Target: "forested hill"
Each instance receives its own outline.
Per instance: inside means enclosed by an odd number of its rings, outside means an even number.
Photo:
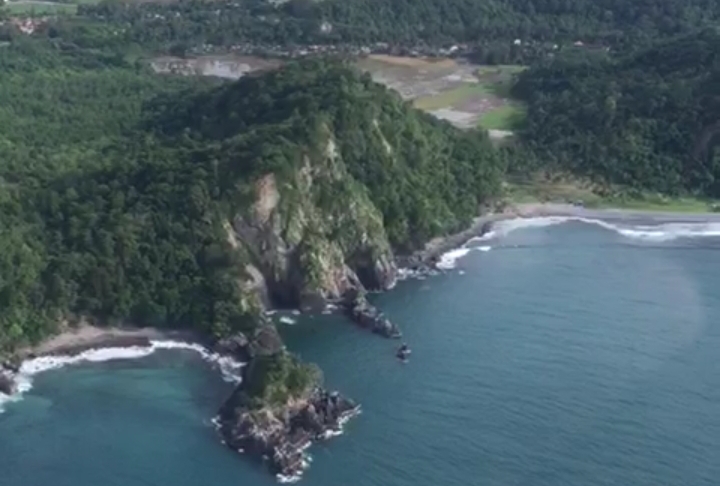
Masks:
[[[285,46],[323,44],[346,44],[367,45],[378,42],[415,47],[424,45],[447,46],[458,43],[504,46],[506,52],[517,38],[524,42],[565,43],[581,41],[608,46],[632,46],[652,39],[685,33],[701,27],[714,25],[720,18],[720,6],[715,0],[650,0],[639,2],[618,0],[341,0],[270,2],[266,0],[218,0],[211,3],[200,0],[183,0],[176,2],[104,2],[98,5],[81,5],[79,15],[118,26],[110,30],[115,37],[121,31],[123,39],[149,46],[168,48],[175,46],[195,47],[200,45],[229,46],[247,43]]]
[[[504,163],[482,132],[461,132],[409,107],[399,97],[340,63],[315,61],[289,65],[279,71],[220,86],[199,79],[158,77],[133,64],[89,50],[21,38],[0,50],[0,150],[0,183],[4,189],[0,198],[0,348],[38,339],[54,331],[58,322],[70,315],[91,316],[106,324],[120,321],[161,326],[186,326],[218,335],[255,326],[266,297],[284,305],[301,306],[339,296],[360,281],[368,287],[382,288],[392,282],[394,250],[409,250],[434,236],[462,227],[477,213],[478,206],[498,191]]]
[[[516,87],[516,93],[528,102],[527,126],[522,135],[523,141],[554,167],[590,176],[598,180],[640,189],[649,189],[667,193],[689,192],[720,198],[720,56],[720,34],[715,29],[702,32],[665,42],[631,57],[616,59],[587,57],[549,62],[523,73]]]

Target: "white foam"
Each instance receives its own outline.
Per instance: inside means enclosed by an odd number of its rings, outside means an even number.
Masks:
[[[294,483],[300,480],[301,478],[301,474],[298,474],[290,476],[285,475],[281,474],[277,474],[276,477],[279,483]]]
[[[302,457],[302,470],[293,476],[278,474],[275,476],[280,483],[293,483],[300,480],[305,469],[307,469],[312,461],[312,457],[305,451],[312,445],[312,441],[308,441],[301,447]],[[327,430],[322,434],[321,438],[326,440],[343,434],[343,427],[350,419],[360,414],[362,409],[358,407],[354,410],[341,417],[338,421],[338,428],[334,430]]]
[[[296,324],[297,321],[291,317],[287,316],[283,316],[279,318],[279,322],[285,324],[291,325]]]
[[[18,400],[21,396],[18,394],[11,396],[4,394],[5,393],[0,393],[0,412],[1,414],[4,410],[4,405],[11,402]]]
[[[555,216],[555,217],[520,218],[502,221],[496,224],[492,233],[501,235],[505,235],[518,229],[551,226],[571,222],[579,222],[597,226],[629,238],[658,242],[669,241],[681,238],[720,237],[720,222],[684,222],[664,223],[653,225],[633,225],[620,223],[616,224],[611,222],[597,219],[578,217]]]
[[[178,341],[151,341],[149,346],[114,347],[91,349],[73,356],[44,356],[24,361],[15,377],[17,388],[17,393],[10,397],[0,394],[0,413],[2,409],[2,404],[11,401],[20,399],[22,395],[32,388],[32,378],[39,373],[67,366],[83,363],[102,362],[143,358],[148,356],[159,350],[186,350],[196,352],[205,360],[218,367],[225,381],[238,384],[241,380],[240,370],[245,365],[235,360],[230,357],[211,352],[206,348],[198,344]]]
[[[664,242],[682,238],[720,237],[720,222],[706,222],[662,223],[654,225],[634,225],[618,223],[618,224],[603,220],[573,216],[551,216],[547,217],[519,218],[500,221],[494,224],[493,230],[481,236],[472,238],[461,247],[443,254],[437,267],[446,270],[455,268],[457,260],[465,256],[472,250],[486,252],[491,250],[492,246],[467,246],[473,243],[487,241],[497,237],[503,236],[520,229],[547,227],[572,222],[577,222],[597,226],[629,238],[643,241]]]
[[[439,262],[435,265],[440,269],[447,270],[455,268],[456,262],[459,259],[467,255],[471,250],[470,248],[461,247],[447,252],[441,255]]]

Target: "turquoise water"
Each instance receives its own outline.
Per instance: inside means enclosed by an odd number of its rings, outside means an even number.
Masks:
[[[392,356],[395,343],[372,336],[333,316],[319,316],[281,327],[290,348],[322,366],[328,383],[363,403],[363,413],[347,425],[344,435],[310,449],[313,463],[300,484],[311,486],[564,485],[602,486],[718,485],[720,474],[720,238],[671,239],[628,232],[624,234],[594,225],[571,223],[518,230],[480,245],[490,245],[491,251],[471,251],[449,272],[429,279],[404,281],[392,292],[376,296],[375,302],[402,327],[413,352],[409,364],[401,365]],[[32,390],[0,415],[0,485],[5,486],[207,486],[276,484],[260,468],[220,445],[209,422],[230,386],[193,353],[163,351],[144,359],[69,367],[36,376]]]

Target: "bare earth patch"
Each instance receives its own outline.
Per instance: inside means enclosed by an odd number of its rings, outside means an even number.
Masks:
[[[151,67],[155,72],[163,74],[197,75],[202,76],[211,76],[229,79],[238,79],[251,72],[274,69],[280,66],[280,61],[249,56],[223,55],[225,56],[204,56],[193,58],[163,57],[157,58],[151,61]]]
[[[359,59],[354,63],[360,69],[370,74],[374,80],[398,92],[403,99],[412,101],[415,106],[451,123],[459,128],[468,129],[480,126],[489,130],[490,136],[494,138],[506,138],[512,134],[512,129],[524,114],[523,107],[509,99],[509,87],[515,74],[522,70],[522,66],[482,66],[447,58],[419,58],[376,54]],[[274,69],[282,64],[281,60],[229,54],[190,58],[164,57],[151,60],[151,65],[156,73],[171,74],[212,76],[235,80],[252,72]]]
[[[511,134],[511,129],[522,116],[522,107],[508,98],[509,87],[515,74],[522,70],[522,66],[481,66],[450,59],[436,59],[412,58],[384,55],[372,55],[357,62],[359,68],[370,73],[374,80],[398,92],[404,99],[413,101],[415,106],[451,123],[460,128],[467,129],[479,126],[490,129],[493,137],[504,138]]]

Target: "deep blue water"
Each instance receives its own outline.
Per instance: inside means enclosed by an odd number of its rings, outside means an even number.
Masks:
[[[435,278],[406,281],[374,301],[401,326],[413,351],[409,364],[401,365],[393,357],[395,343],[372,336],[335,317],[319,316],[281,327],[290,348],[323,368],[327,383],[363,403],[363,414],[348,424],[344,435],[310,449],[313,463],[300,484],[311,486],[513,486],[610,486],[718,486],[720,478],[720,238],[701,238],[652,241],[638,240],[601,227],[576,223],[520,230],[486,243],[491,251],[473,251],[457,262],[457,268]],[[208,486],[276,484],[259,467],[220,445],[209,421],[229,389],[216,372],[190,353],[165,351],[144,359],[69,367],[36,376],[33,389],[0,416],[0,486]]]

